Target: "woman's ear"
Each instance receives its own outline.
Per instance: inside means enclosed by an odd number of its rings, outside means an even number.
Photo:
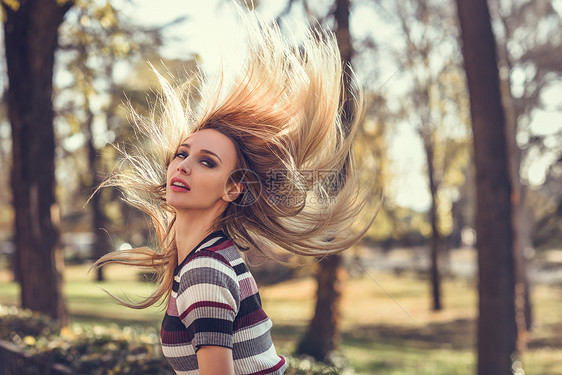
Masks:
[[[232,183],[230,186],[225,189],[225,194],[223,194],[222,199],[228,202],[231,202],[237,199],[243,191],[244,187],[242,183]]]

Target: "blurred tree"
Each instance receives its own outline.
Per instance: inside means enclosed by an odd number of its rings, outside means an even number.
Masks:
[[[513,224],[515,231],[516,303],[518,314],[518,346],[520,351],[525,348],[526,332],[532,326],[532,313],[529,281],[527,275],[527,265],[532,249],[533,225],[536,207],[528,202],[529,190],[528,170],[533,161],[543,155],[549,156],[554,162],[562,156],[562,146],[555,139],[562,135],[562,127],[553,123],[549,131],[537,130],[531,126],[533,117],[537,110],[549,110],[543,95],[556,85],[562,85],[562,56],[558,52],[562,46],[562,40],[558,37],[562,24],[562,17],[554,8],[551,0],[531,1],[494,0],[489,2],[493,19],[497,21],[495,29],[497,35],[498,57],[502,87],[502,97],[506,113],[508,145],[512,186]],[[561,195],[553,192],[551,199],[555,201],[561,201]],[[552,169],[546,168],[547,175]]]
[[[0,49],[0,167],[0,243],[3,246],[9,246],[10,236],[12,231],[13,215],[13,209],[10,203],[12,202],[11,194],[9,172],[11,145],[10,123],[9,123],[6,103],[7,79],[7,74],[5,70],[5,60],[4,49]],[[4,45],[3,35],[3,31],[0,30],[0,45]],[[0,250],[0,252],[6,252],[10,251],[6,248]]]
[[[366,88],[365,113],[364,120],[355,139],[354,152],[360,160],[357,165],[362,183],[374,192],[382,192],[392,179],[392,166],[388,154],[388,124],[391,120],[391,114],[388,108],[385,97],[380,93],[371,93]],[[371,212],[378,211],[376,225],[371,226],[366,235],[367,240],[373,244],[382,245],[386,251],[388,245],[404,237],[408,229],[398,212],[397,208],[390,199],[381,200],[377,199],[367,203],[366,209]],[[368,224],[369,216],[358,218],[355,228],[359,230]]]
[[[128,148],[133,144],[146,144],[148,134],[139,133],[127,122],[131,121],[132,110],[139,116],[149,122],[154,115],[154,121],[158,121],[159,108],[154,105],[159,102],[156,98],[160,93],[161,87],[153,70],[146,61],[150,61],[156,70],[165,77],[170,77],[174,83],[183,84],[187,79],[191,79],[198,68],[196,57],[188,59],[166,59],[159,55],[147,52],[143,60],[138,59],[118,85],[114,83],[109,100],[108,106],[109,110],[105,112],[109,131],[113,133],[118,148],[126,148],[130,153],[136,150]],[[111,226],[111,234],[115,234],[130,243],[133,247],[145,246],[154,234],[150,232],[151,225],[147,216],[136,208],[118,201],[118,189],[104,189],[96,194],[103,194],[104,211]],[[107,144],[101,149],[100,160],[103,170],[110,171],[119,161],[120,155],[113,145]],[[198,93],[191,93],[191,98],[195,101],[199,100]],[[127,105],[122,104],[125,97]]]
[[[407,67],[401,75],[408,78],[407,90],[399,105],[401,118],[414,126],[421,139],[424,151],[430,203],[428,215],[431,230],[429,246],[432,305],[433,310],[440,310],[442,306],[440,287],[441,279],[440,260],[447,250],[445,238],[453,229],[452,201],[458,193],[458,189],[465,181],[465,176],[457,171],[465,170],[470,161],[470,133],[468,129],[468,107],[464,91],[465,83],[460,70],[460,62],[457,57],[457,43],[455,26],[452,21],[454,8],[445,2],[432,0],[395,2],[382,0],[378,2],[379,7],[395,22],[403,41],[389,46],[398,65]]]
[[[457,0],[458,11],[462,35],[464,61],[468,82],[474,138],[474,152],[476,171],[477,199],[476,227],[478,238],[479,297],[478,344],[478,375],[513,374],[513,363],[515,359],[517,332],[515,317],[514,263],[513,240],[514,236],[511,219],[511,187],[506,140],[506,122],[501,99],[495,43],[487,2],[483,0]]]
[[[5,51],[9,83],[7,103],[12,135],[12,187],[15,216],[15,238],[22,307],[42,312],[52,317],[62,324],[66,323],[68,316],[62,294],[62,270],[64,266],[61,251],[57,249],[58,233],[58,212],[54,192],[54,155],[55,145],[53,125],[54,114],[52,105],[54,56],[57,45],[58,29],[66,13],[73,5],[72,1],[39,0],[15,1],[2,0],[1,5],[5,14],[4,25]]]
[[[342,282],[345,273],[342,255],[326,257],[319,263],[316,276],[317,282],[316,305],[314,314],[304,335],[297,346],[297,353],[310,355],[320,360],[329,360],[329,354],[338,347],[340,336],[340,305]],[[366,114],[364,123],[357,137],[354,151],[361,161],[361,179],[372,191],[381,191],[383,186],[387,185],[391,177],[388,157],[386,151],[386,124],[389,114],[386,102],[380,92],[381,87],[372,88],[370,83],[379,81],[373,76],[371,80],[364,77],[363,81],[366,85]],[[332,28],[335,32],[346,73],[345,88],[349,92],[350,63],[356,55],[353,43],[361,44],[359,49],[364,55],[375,50],[375,45],[370,35],[363,40],[353,40],[350,30],[350,17],[353,3],[348,0],[339,0],[315,7],[307,1],[289,0],[285,8],[278,19],[289,14],[295,5],[300,5],[311,25]],[[403,222],[398,217],[392,204],[387,204],[378,201],[370,203],[369,207],[372,212],[380,210],[378,219],[380,223],[368,233],[379,243],[385,240],[389,241],[400,232],[396,230]],[[344,116],[348,124],[357,114],[352,107],[344,106]],[[370,66],[356,65],[365,72],[373,68],[372,59],[366,58]],[[363,227],[367,222],[358,219],[358,226]],[[377,172],[375,177],[373,171]]]
[[[552,165],[546,179],[544,184],[538,189],[530,190],[528,196],[529,204],[533,206],[538,219],[533,229],[535,239],[534,246],[550,249],[559,247],[562,242],[562,199],[555,200],[551,197],[562,195],[562,185],[560,181],[562,177],[562,158],[557,163]]]
[[[330,361],[329,355],[339,346],[341,331],[340,322],[341,296],[344,271],[342,267],[343,255],[337,254],[324,258],[319,264],[316,277],[317,281],[316,303],[314,315],[309,323],[307,330],[297,345],[297,353],[309,355],[320,361]],[[336,0],[331,8],[329,15],[333,17],[335,25],[335,33],[344,67],[344,86],[345,90],[344,98],[350,98],[352,94],[351,83],[351,60],[354,52],[349,27],[349,21],[351,5],[349,0]],[[346,124],[351,124],[355,117],[361,115],[356,113],[351,100],[344,100],[342,119],[345,128]]]
[[[162,42],[161,28],[148,28],[132,24],[127,18],[125,12],[121,12],[109,3],[90,0],[83,0],[72,9],[61,29],[61,47],[59,53],[65,72],[71,74],[70,83],[57,89],[57,122],[63,151],[66,145],[71,151],[66,154],[75,154],[83,150],[77,144],[85,144],[86,162],[84,166],[75,168],[81,176],[80,185],[91,192],[100,185],[109,167],[102,159],[102,153],[116,137],[117,128],[122,122],[115,123],[114,119],[116,108],[123,99],[122,89],[117,83],[120,79],[118,71],[125,71],[144,56],[153,55]],[[91,230],[94,235],[93,256],[96,260],[112,248],[107,230],[112,223],[104,207],[115,197],[110,194],[97,193],[92,196],[89,205],[91,209]],[[103,280],[103,268],[97,269],[97,281]],[[63,142],[70,137],[74,137],[74,142]],[[82,140],[76,140],[76,135],[83,135]],[[63,184],[65,190],[69,190],[67,184]],[[78,160],[71,160],[75,165]]]

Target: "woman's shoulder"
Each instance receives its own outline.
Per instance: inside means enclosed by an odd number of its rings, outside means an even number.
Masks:
[[[230,238],[225,235],[218,239],[210,246],[199,248],[194,251],[189,258],[187,262],[202,258],[210,258],[215,259],[222,262],[231,264],[233,262],[237,262],[241,258],[236,245]]]
[[[179,267],[178,272],[180,277],[187,272],[202,268],[211,268],[216,269],[234,278],[236,274],[235,267],[242,261],[236,245],[227,235],[222,236],[214,239],[213,243],[208,246],[202,246],[191,253]]]
[[[240,293],[240,286],[238,280],[238,274],[236,264],[232,255],[237,249],[228,241],[222,241],[221,244],[200,250],[190,255],[178,271],[174,279],[178,284],[178,293],[180,294],[184,291],[193,287],[194,293],[203,297],[207,293],[216,294],[216,290],[220,290],[220,294],[227,290],[230,295],[239,297]],[[216,289],[212,286],[220,288]]]

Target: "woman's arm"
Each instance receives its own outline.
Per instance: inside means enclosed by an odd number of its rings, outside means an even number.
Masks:
[[[235,375],[232,353],[232,349],[218,346],[203,346],[196,352],[200,375]]]

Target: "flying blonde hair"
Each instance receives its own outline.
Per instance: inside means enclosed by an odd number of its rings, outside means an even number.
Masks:
[[[132,151],[123,151],[124,168],[100,186],[118,186],[124,193],[125,200],[151,217],[158,243],[156,249],[144,248],[114,251],[105,255],[94,264],[99,267],[111,262],[153,268],[158,271],[158,286],[151,296],[138,303],[118,299],[120,303],[133,308],[145,308],[169,297],[177,260],[174,228],[175,218],[174,209],[166,204],[166,170],[178,147],[188,135],[202,129],[214,129],[231,138],[237,151],[237,165],[230,179],[244,185],[243,193],[227,207],[217,224],[242,250],[252,248],[274,258],[270,250],[275,249],[300,255],[320,257],[343,251],[361,239],[374,219],[374,214],[363,229],[353,235],[350,228],[371,195],[368,188],[359,183],[352,153],[352,144],[362,112],[363,101],[360,88],[354,76],[345,77],[335,36],[330,31],[309,29],[301,42],[293,43],[283,37],[276,23],[268,22],[253,12],[238,12],[247,34],[247,57],[238,73],[229,73],[222,68],[214,78],[199,72],[192,83],[176,88],[156,72],[163,92],[159,98],[160,112],[148,121],[133,111],[133,121],[138,132],[149,137],[150,145],[139,145]],[[350,89],[344,88],[347,77]]]

